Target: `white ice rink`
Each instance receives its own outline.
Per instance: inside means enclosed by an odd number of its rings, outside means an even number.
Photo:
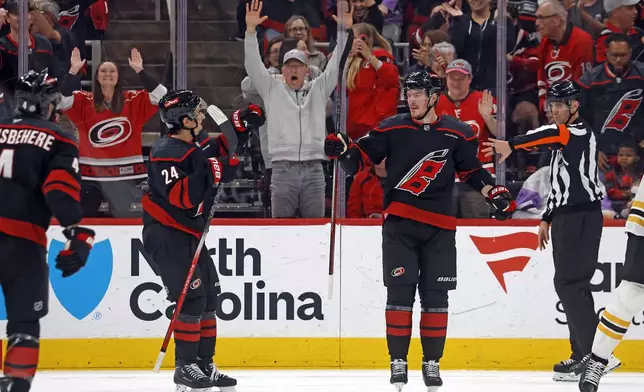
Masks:
[[[338,371],[334,370],[326,371],[319,370],[301,371],[274,370],[240,371],[232,370],[224,372],[238,379],[238,392],[377,392],[394,392],[395,388],[388,384],[389,371]],[[115,371],[53,372],[39,371],[32,387],[32,392],[173,392],[172,373],[166,370],[158,374],[148,371]],[[442,371],[445,387],[439,388],[441,392],[578,392],[577,383],[556,383],[552,381],[550,372],[501,372],[479,371]],[[607,375],[602,381],[600,392],[644,392],[644,373],[620,373]],[[410,371],[410,381],[402,392],[426,392],[419,371]]]

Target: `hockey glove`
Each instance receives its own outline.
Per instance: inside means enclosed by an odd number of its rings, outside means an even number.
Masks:
[[[90,229],[82,227],[72,227],[64,230],[63,233],[67,239],[64,249],[60,251],[56,258],[56,268],[63,272],[63,277],[67,277],[72,275],[79,271],[86,264],[89,254],[94,242],[95,232]]]
[[[235,178],[235,174],[239,160],[235,158],[228,160],[220,159],[213,157],[208,159],[208,161],[211,173],[211,179],[213,184],[217,185],[221,183],[226,183],[231,181]]]
[[[262,126],[266,121],[265,112],[262,107],[251,103],[247,108],[235,111],[232,116],[232,120],[234,127],[237,132],[242,133],[249,131],[251,129],[256,129]]]
[[[516,209],[516,202],[507,188],[503,186],[495,186],[488,192],[488,196],[485,201],[494,209],[495,218],[500,221],[503,221],[510,218]]]
[[[325,155],[332,159],[336,159],[342,156],[351,147],[352,143],[351,139],[348,136],[341,133],[336,133],[334,134],[329,134],[326,138],[324,148]]]

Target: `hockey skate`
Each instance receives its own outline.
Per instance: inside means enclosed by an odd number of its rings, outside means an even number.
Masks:
[[[175,392],[210,392],[214,382],[207,376],[203,372],[196,363],[189,363],[187,364],[177,364],[174,375],[174,381],[176,385]]]
[[[202,360],[198,359],[197,363],[199,367],[206,376],[209,377],[213,384],[211,385],[215,388],[219,388],[220,392],[236,392],[237,380],[224,374],[220,372],[215,364],[212,359]]]
[[[579,376],[581,372],[582,366],[582,361],[570,358],[559,363],[554,365],[553,370],[553,380],[556,381],[571,382],[575,382],[579,380]]]
[[[580,392],[596,392],[598,388],[601,377],[606,374],[607,366],[603,363],[596,359],[597,358],[591,355],[586,362],[581,375],[579,383],[579,388]]]
[[[408,370],[407,361],[400,359],[393,359],[390,364],[391,375],[390,379],[390,383],[395,386],[398,392],[401,392],[403,387],[407,384],[408,380]]]
[[[443,382],[440,376],[440,370],[439,363],[435,361],[432,360],[428,361],[422,361],[422,372],[423,380],[427,388],[427,392],[437,392],[439,387],[443,386]]]

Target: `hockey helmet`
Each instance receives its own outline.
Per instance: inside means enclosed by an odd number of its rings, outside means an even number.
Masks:
[[[195,93],[189,90],[176,90],[167,93],[159,102],[158,106],[161,120],[167,125],[170,133],[176,132],[183,128],[183,119],[187,118],[194,121],[196,119],[195,114],[197,109],[203,106],[203,100]]]
[[[434,74],[428,73],[424,71],[420,71],[416,72],[412,72],[404,81],[403,94],[405,98],[408,90],[426,90],[428,98],[433,94],[440,94],[443,89],[443,84],[441,78]]]
[[[571,81],[561,81],[553,84],[548,88],[547,93],[547,97],[549,101],[566,101],[577,100],[579,95],[579,88]]]
[[[15,86],[16,108],[16,113],[21,115],[46,119],[49,120],[53,117],[60,102],[61,96],[58,91],[58,79],[48,76],[48,70],[44,69],[43,71],[39,72],[32,70],[21,76],[17,81]],[[50,114],[50,104],[55,105]]]

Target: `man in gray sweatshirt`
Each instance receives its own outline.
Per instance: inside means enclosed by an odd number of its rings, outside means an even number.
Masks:
[[[268,114],[267,123],[268,149],[272,160],[271,203],[273,218],[293,217],[298,207],[303,218],[318,218],[324,216],[324,200],[325,180],[321,162],[327,158],[324,154],[324,142],[326,135],[326,103],[337,84],[339,71],[344,68],[344,63],[352,44],[353,35],[351,29],[345,47],[336,47],[324,72],[318,77],[310,81],[305,81],[308,71],[305,53],[296,49],[287,52],[283,59],[282,77],[274,77],[267,70],[261,60],[255,27],[262,23],[266,17],[260,17],[262,1],[254,0],[247,5],[246,20],[245,55],[245,68],[264,103]],[[352,23],[351,13],[347,13],[344,18],[346,28],[350,29]]]

